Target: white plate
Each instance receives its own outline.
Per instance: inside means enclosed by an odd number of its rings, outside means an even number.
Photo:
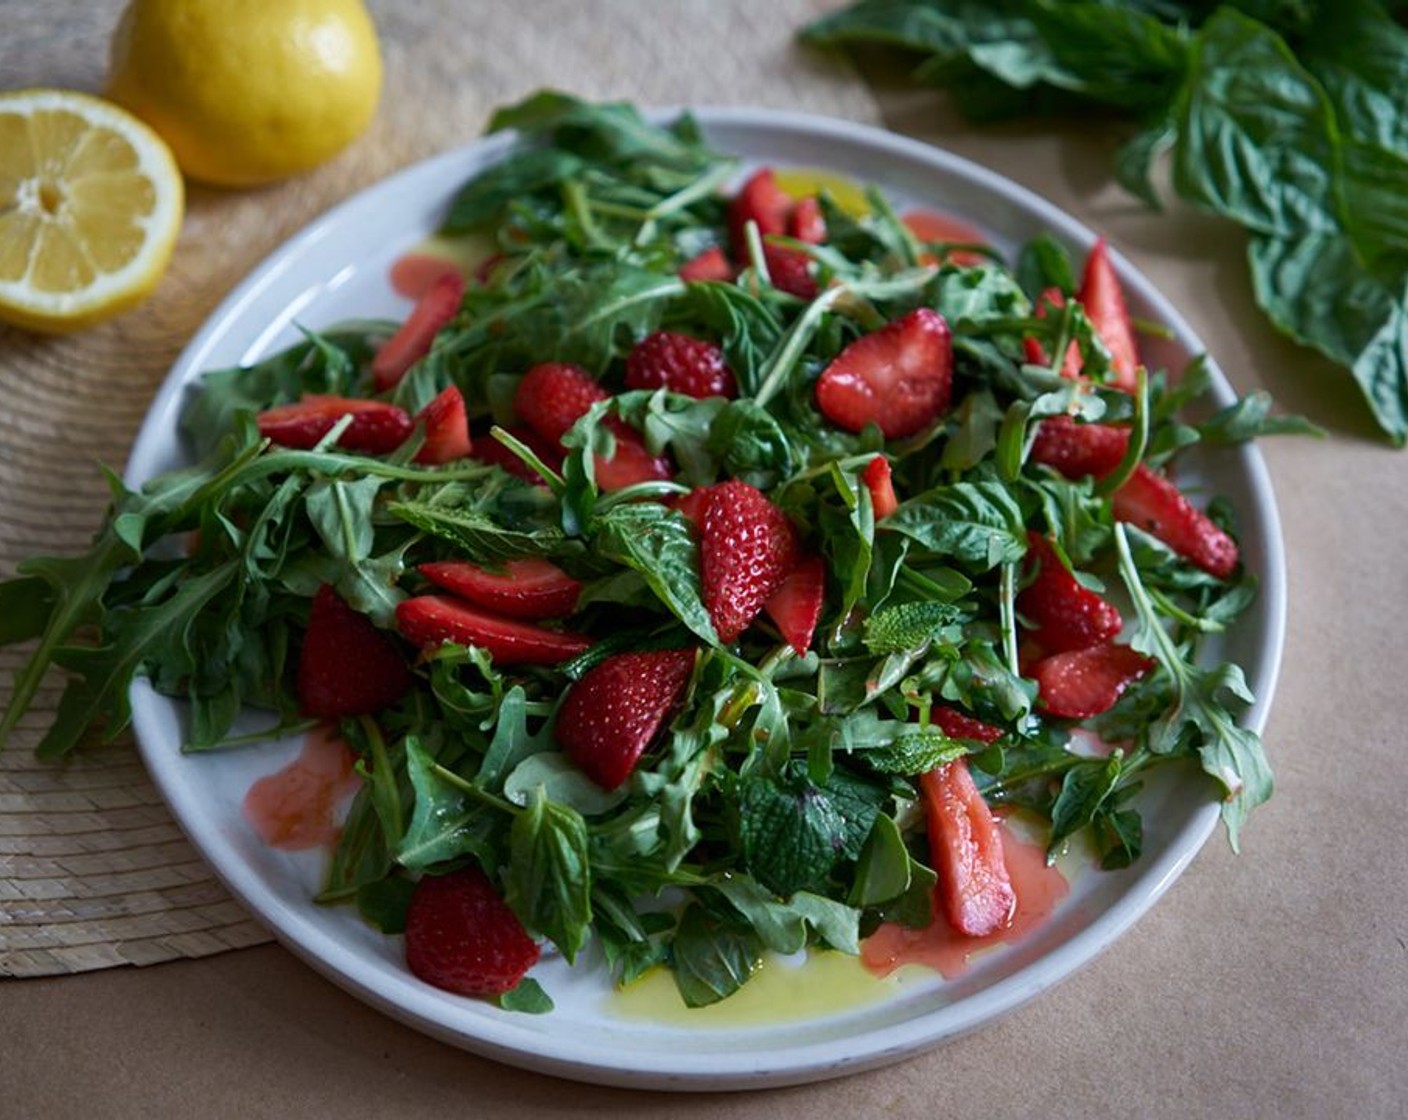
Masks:
[[[1023,942],[982,956],[957,982],[931,975],[892,986],[879,1001],[794,1022],[715,1025],[641,1021],[618,1015],[600,970],[545,959],[536,972],[557,1003],[545,1017],[506,1013],[481,1002],[442,993],[414,979],[404,966],[400,941],[377,934],[349,908],[320,908],[310,901],[322,871],[320,859],[272,851],[255,838],[241,815],[241,799],[252,782],[294,756],[295,743],[197,757],[181,755],[183,708],[139,683],[133,694],[134,725],[146,764],[186,832],[234,894],[292,950],[335,982],[401,1021],[451,1043],[509,1063],[582,1080],[639,1087],[689,1089],[747,1088],[812,1081],[886,1064],[975,1028],[1018,1006],[1092,959],[1160,897],[1214,830],[1218,813],[1207,780],[1191,768],[1158,775],[1146,803],[1144,858],[1128,872],[1080,875],[1052,919]],[[130,486],[183,461],[175,426],[187,387],[204,370],[252,362],[298,339],[295,322],[321,328],[345,317],[403,315],[409,306],[388,285],[391,262],[436,229],[455,190],[471,175],[503,157],[513,138],[498,136],[411,167],[332,210],[278,250],[233,292],[188,346],[167,378],[138,436],[126,476]],[[1080,258],[1095,238],[1092,232],[1037,196],[990,171],[926,145],[857,124],[773,111],[706,109],[697,114],[711,145],[751,162],[826,168],[882,187],[898,205],[930,205],[967,216],[1006,248],[1048,229]],[[1280,530],[1265,466],[1256,450],[1244,447],[1189,464],[1240,510],[1246,564],[1261,577],[1262,596],[1221,652],[1242,664],[1258,700],[1247,723],[1261,730],[1277,676],[1284,624],[1285,581]],[[1134,314],[1169,325],[1172,341],[1146,341],[1148,363],[1174,369],[1203,348],[1183,320],[1146,280],[1115,254]],[[1215,371],[1215,401],[1230,404],[1234,393]]]

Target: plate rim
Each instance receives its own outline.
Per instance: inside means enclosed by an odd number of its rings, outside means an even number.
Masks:
[[[144,763],[183,831],[227,888],[283,945],[324,976],[370,1005],[421,1032],[495,1060],[581,1081],[645,1089],[704,1090],[756,1088],[818,1081],[892,1063],[983,1027],[1083,968],[1152,908],[1198,853],[1218,823],[1219,803],[1209,799],[1116,901],[1070,938],[970,997],[868,1033],[882,1037],[858,1052],[831,1039],[773,1052],[679,1054],[645,1062],[637,1052],[615,1062],[594,1047],[559,1043],[550,1052],[542,1048],[543,1034],[502,1021],[503,1030],[470,1035],[430,1013],[434,1005],[403,980],[389,990],[339,961],[349,950],[263,889],[253,871],[194,814],[178,764],[191,758],[158,741],[156,706],[175,704],[139,680],[132,692],[133,726]],[[468,160],[478,167],[503,157],[517,141],[516,133],[485,136],[407,166],[335,204],[273,250],[240,281],[210,314],[172,365],[138,429],[123,477],[132,488],[149,478],[173,432],[175,417],[187,388],[209,367],[204,357],[251,302],[320,241],[377,198],[424,178],[432,181]],[[817,114],[763,108],[698,106],[649,109],[652,120],[670,120],[687,110],[705,129],[782,130],[823,141],[828,138],[879,149],[933,173],[985,186],[1071,243],[1088,247],[1097,237],[1093,230],[1034,191],[970,159],[879,127]],[[1254,507],[1238,511],[1259,525],[1264,568],[1261,590],[1265,619],[1256,671],[1256,700],[1242,724],[1263,731],[1279,677],[1286,621],[1285,547],[1268,469],[1256,445],[1248,444],[1219,453],[1236,457]],[[1230,404],[1236,393],[1207,348],[1175,306],[1113,246],[1110,256],[1123,283],[1170,328],[1190,353],[1208,353],[1216,401]],[[943,1022],[974,1001],[982,1002],[954,1025]],[[940,1029],[916,1030],[914,1023],[937,1021]],[[825,151],[820,149],[816,166],[826,167]]]

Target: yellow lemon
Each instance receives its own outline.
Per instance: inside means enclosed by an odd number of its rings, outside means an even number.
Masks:
[[[225,187],[265,184],[312,168],[340,151],[365,129],[375,112],[383,69],[374,26],[361,0],[133,0],[123,14],[112,43],[109,95],[152,125],[168,141],[183,171],[193,178]]]
[[[180,227],[184,206],[183,180],[168,148],[150,128],[123,110],[98,98],[66,90],[33,89],[0,93],[0,318],[35,330],[60,331],[84,327],[134,305],[154,287],[168,263]]]

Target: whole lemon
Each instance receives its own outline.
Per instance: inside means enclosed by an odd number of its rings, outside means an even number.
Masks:
[[[189,177],[225,187],[263,184],[311,169],[340,151],[367,127],[376,109],[383,71],[375,28],[361,0],[132,0],[123,15],[112,41],[109,96],[149,123],[169,144],[180,167]]]

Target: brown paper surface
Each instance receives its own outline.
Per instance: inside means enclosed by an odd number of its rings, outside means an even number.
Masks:
[[[1116,135],[1064,125],[968,126],[932,95],[900,90],[892,63],[871,62],[887,124],[1000,170],[1102,231],[1182,310],[1240,391],[1270,388],[1284,409],[1310,413],[1331,431],[1327,440],[1283,439],[1264,443],[1285,532],[1292,604],[1280,685],[1266,735],[1279,792],[1248,826],[1240,858],[1217,835],[1152,911],[1090,966],[993,1026],[899,1065],[840,1081],[772,1092],[690,1096],[591,1088],[497,1065],[415,1034],[341,992],[275,946],[143,969],[0,984],[5,1066],[0,1116],[423,1116],[914,1117],[1168,1117],[1387,1118],[1404,1116],[1408,1092],[1408,863],[1400,854],[1407,784],[1401,714],[1408,600],[1408,457],[1375,438],[1356,392],[1339,373],[1277,337],[1252,304],[1240,233],[1223,223],[1181,211],[1155,216],[1108,184]],[[0,332],[0,466],[11,461],[13,406],[37,379],[73,385],[89,417],[67,428],[45,409],[66,393],[57,387],[24,411],[47,442],[30,457],[90,503],[58,516],[41,500],[25,541],[12,541],[13,504],[0,517],[6,565],[23,552],[81,538],[102,502],[86,462],[96,452],[115,463],[177,345],[238,274],[320,208],[303,190],[343,190],[476,130],[483,111],[462,129],[416,120],[410,136],[395,134],[387,104],[372,142],[280,195],[239,228],[259,246],[230,243],[231,271],[214,280],[196,244],[257,203],[197,197],[181,258],[150,309],[95,334],[54,346]],[[864,119],[869,111],[826,67],[786,46],[806,4],[628,4],[638,22],[623,41],[597,39],[567,71],[569,88],[663,101],[718,100],[807,105]],[[461,97],[497,102],[543,80],[497,64],[504,36],[531,22],[542,58],[595,18],[570,6],[523,2],[512,5],[377,4],[395,83],[429,91],[417,109]],[[92,87],[105,33],[93,29],[59,41],[49,33],[58,12],[87,26],[94,6],[9,0],[0,11],[0,87],[39,81]],[[752,92],[660,58],[670,42],[696,43],[701,67],[728,19],[734,48],[786,74],[787,89]],[[425,61],[442,51],[474,59],[453,69]],[[624,77],[603,89],[608,57]],[[443,15],[475,7],[476,24]]]

